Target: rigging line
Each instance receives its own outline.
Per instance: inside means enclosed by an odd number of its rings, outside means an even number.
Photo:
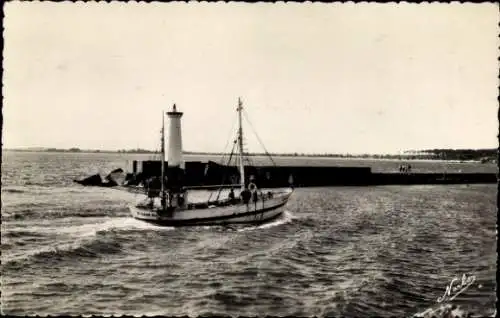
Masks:
[[[219,189],[219,191],[216,198],[216,202],[218,200],[222,191],[222,187],[225,183],[227,174],[227,170],[226,172],[223,176],[222,185]],[[233,149],[232,147],[231,153],[229,159],[229,163],[234,153],[234,149],[236,145],[236,139],[233,144]]]
[[[255,167],[256,169],[255,173],[251,175],[255,176],[253,177],[256,179],[257,179],[258,173],[258,169],[255,163],[251,157],[252,157],[252,155],[247,153],[243,158],[244,164],[246,161],[246,164],[250,167]],[[259,189],[258,191],[262,193],[263,192]]]
[[[249,155],[248,153],[246,157],[245,155],[244,161],[245,160],[249,166],[255,166],[254,162],[252,161],[250,153]]]
[[[226,148],[228,147],[230,140],[232,140],[231,135],[232,137],[234,127],[236,122],[237,117],[235,116],[233,120],[233,122],[231,128],[229,132],[229,137],[225,140],[227,140],[225,147],[223,149],[223,154],[221,159],[221,163],[224,164],[225,159],[226,155]],[[215,192],[211,191],[210,194],[208,201],[210,201],[211,198],[214,193]],[[233,148],[234,150],[234,146],[233,144]]]
[[[251,167],[255,167],[255,165],[251,158],[251,154],[243,151],[243,158],[242,156],[243,165],[247,164],[247,166]]]
[[[236,115],[235,118],[234,117],[233,122],[231,128],[229,132],[229,137],[225,140],[227,140],[225,147],[223,149],[223,155],[221,159],[222,163],[224,163],[224,159],[226,155],[226,148],[227,148],[229,144],[232,139],[231,136],[233,135],[233,131],[236,121]]]
[[[232,158],[234,151],[234,150],[237,140],[234,140],[233,145],[229,158],[229,164]],[[218,190],[218,193],[216,199],[217,201],[219,197],[222,190],[222,188],[221,186]],[[222,185],[224,185],[224,183],[226,180],[226,173],[223,174],[223,178],[221,184]],[[210,192],[210,195],[208,200],[209,202],[215,192]]]
[[[229,158],[229,164],[231,160],[234,153],[234,149],[236,144],[236,139],[233,144],[233,145]],[[223,176],[222,183],[221,185],[224,185],[226,180],[227,175],[227,171]],[[219,190],[216,200],[218,200],[220,195],[222,191],[222,187],[220,187]]]
[[[258,178],[260,174],[260,168],[255,164],[255,160],[254,162],[249,155],[247,158],[247,159],[249,166],[251,166],[255,168],[254,177],[255,178],[254,182],[258,182]],[[262,191],[259,187],[258,190],[261,194],[262,192]]]
[[[248,166],[253,167],[255,167],[256,168],[254,173],[250,174],[249,179],[252,175],[254,178],[253,182],[257,182],[258,170],[256,167],[256,166],[252,160],[251,160],[249,155],[248,157],[247,155],[246,160],[248,164]]]
[[[161,152],[157,147],[153,152],[153,153],[148,154],[149,159],[148,160],[156,161],[160,161],[161,164],[161,158],[158,157],[160,156],[159,153]],[[143,180],[144,190],[146,194],[147,192],[149,187],[146,188],[146,180],[143,175],[141,178]],[[147,179],[155,179],[156,176],[154,174]],[[162,178],[158,177],[158,180]],[[161,131],[160,129],[160,133],[161,135]]]
[[[260,138],[256,132],[254,128],[249,119],[248,115],[247,115],[245,110],[243,110],[243,113],[252,130],[256,136],[259,142],[263,148],[265,152],[265,153],[270,159],[275,167],[276,167],[276,164],[267,150],[263,144],[262,140]]]

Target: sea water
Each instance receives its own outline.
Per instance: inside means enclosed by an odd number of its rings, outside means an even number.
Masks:
[[[157,227],[131,218],[127,205],[137,199],[137,195],[108,188],[83,187],[73,183],[73,179],[100,172],[104,175],[124,163],[124,158],[113,154],[6,153],[2,164],[2,284],[1,297],[2,313],[15,315],[74,314],[187,315],[219,314],[224,315],[378,316],[445,316],[446,310],[465,317],[469,312],[480,317],[495,314],[496,262],[496,185],[448,185],[299,188],[295,190],[282,217],[270,223],[258,226],[204,227],[183,228]],[[193,195],[204,198],[205,191]]]

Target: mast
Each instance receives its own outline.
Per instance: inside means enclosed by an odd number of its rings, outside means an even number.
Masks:
[[[241,100],[242,99],[238,98],[238,109],[237,107],[238,115],[239,128],[238,132],[239,158],[240,181],[240,183],[242,192],[246,187],[245,186],[245,177],[243,159],[243,140],[242,119],[242,109],[243,109]]]
[[[162,111],[162,119],[161,140],[161,191],[160,195],[161,201],[162,210],[165,210],[166,206],[165,183],[164,185],[165,173],[165,139],[164,134],[165,130],[164,119],[164,111]]]

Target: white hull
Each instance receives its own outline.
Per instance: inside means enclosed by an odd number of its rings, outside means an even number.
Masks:
[[[284,212],[286,204],[292,192],[293,191],[287,191],[282,193],[276,194],[272,199],[260,200],[256,203],[252,202],[245,204],[241,203],[233,205],[199,209],[192,209],[176,210],[170,215],[160,215],[155,211],[146,208],[135,206],[130,206],[131,213],[134,218],[159,225],[170,226],[203,225],[240,224],[246,223],[248,224],[263,223],[278,217]]]

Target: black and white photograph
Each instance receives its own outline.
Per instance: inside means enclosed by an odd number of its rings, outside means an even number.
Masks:
[[[332,317],[496,317],[498,155],[499,141],[499,6],[495,3],[256,2],[87,2],[11,1],[4,3],[3,40],[1,187],[1,314],[19,316],[95,315],[99,316]]]

